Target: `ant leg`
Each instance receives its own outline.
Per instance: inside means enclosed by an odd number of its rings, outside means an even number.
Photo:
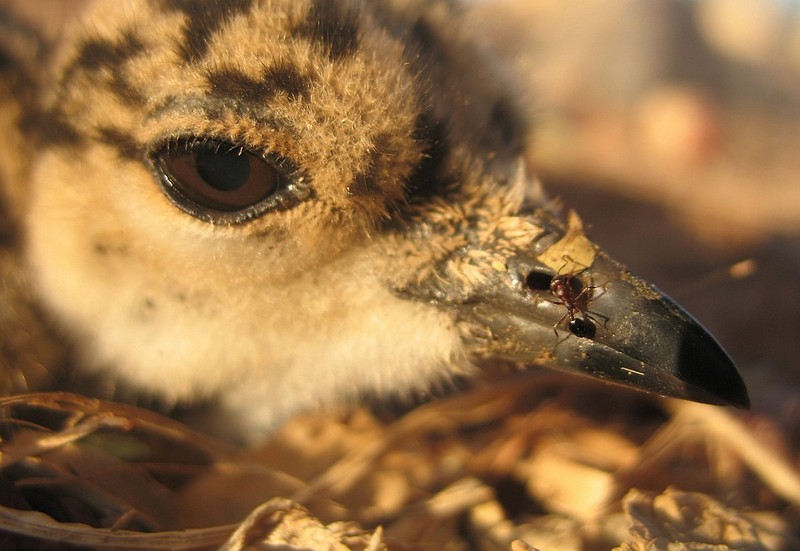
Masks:
[[[585,316],[594,322],[600,324],[599,320],[596,318],[600,318],[603,320],[601,324],[604,329],[608,329],[607,324],[610,319],[609,317],[594,311],[587,311],[585,312]]]
[[[568,315],[569,314],[564,314],[552,327],[557,341],[558,339],[558,333],[557,328],[564,320]]]

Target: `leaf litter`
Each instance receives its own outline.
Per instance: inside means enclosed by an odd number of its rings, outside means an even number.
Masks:
[[[62,393],[23,395],[0,400],[0,543],[4,548],[249,549],[286,549],[599,550],[779,550],[800,548],[797,529],[800,504],[797,450],[768,419],[752,414],[654,397],[557,374],[530,372],[488,384],[479,382],[462,394],[425,404],[399,417],[385,420],[367,409],[296,418],[256,450],[236,450],[151,411]]]

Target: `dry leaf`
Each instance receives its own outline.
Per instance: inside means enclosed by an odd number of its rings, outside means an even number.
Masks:
[[[624,498],[624,507],[631,521],[630,540],[619,547],[618,551],[693,550],[704,550],[728,549],[732,551],[765,551],[769,549],[762,538],[756,525],[738,513],[725,507],[709,496],[670,489],[660,495],[653,496],[634,490]]]
[[[301,506],[287,499],[275,499],[255,509],[231,537],[227,543],[221,547],[219,551],[243,551],[249,549],[270,549],[288,551],[322,550],[337,551],[385,551],[387,547],[382,540],[382,532],[380,528],[371,533],[365,532],[350,524],[338,523],[326,526]]]

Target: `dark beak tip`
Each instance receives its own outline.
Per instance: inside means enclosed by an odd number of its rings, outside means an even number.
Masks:
[[[746,410],[751,409],[751,402],[749,396],[745,390],[744,396],[740,397],[739,402],[732,402],[730,405],[739,409]]]
[[[747,410],[751,409],[751,401],[745,385],[741,378],[738,375],[738,373],[734,373],[737,378],[729,380],[724,391],[719,394],[719,395],[725,403],[724,405],[728,405],[738,409]]]
[[[727,405],[742,409],[749,409],[751,404],[746,386],[734,363],[728,354],[706,330],[696,323],[692,323],[685,328],[678,355],[676,375],[698,392],[700,396],[690,396],[690,399],[722,405]]]
[[[696,386],[690,390],[686,392],[686,399],[708,404],[722,406],[730,406],[738,409],[747,410],[751,409],[751,404],[749,396],[743,382],[740,381],[728,382],[722,386],[718,385],[712,389],[701,388]]]
[[[745,383],[736,369],[733,363],[731,363],[728,377],[724,384],[724,388],[720,394],[723,400],[729,405],[738,409],[747,410],[751,409],[751,401]]]

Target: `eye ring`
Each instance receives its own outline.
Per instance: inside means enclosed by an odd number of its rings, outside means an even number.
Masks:
[[[310,195],[310,190],[293,165],[286,160],[275,156],[263,156],[227,141],[207,138],[190,137],[173,140],[157,149],[148,157],[149,163],[162,189],[172,203],[185,212],[199,219],[215,224],[240,224],[259,217],[268,212],[292,208]]]

